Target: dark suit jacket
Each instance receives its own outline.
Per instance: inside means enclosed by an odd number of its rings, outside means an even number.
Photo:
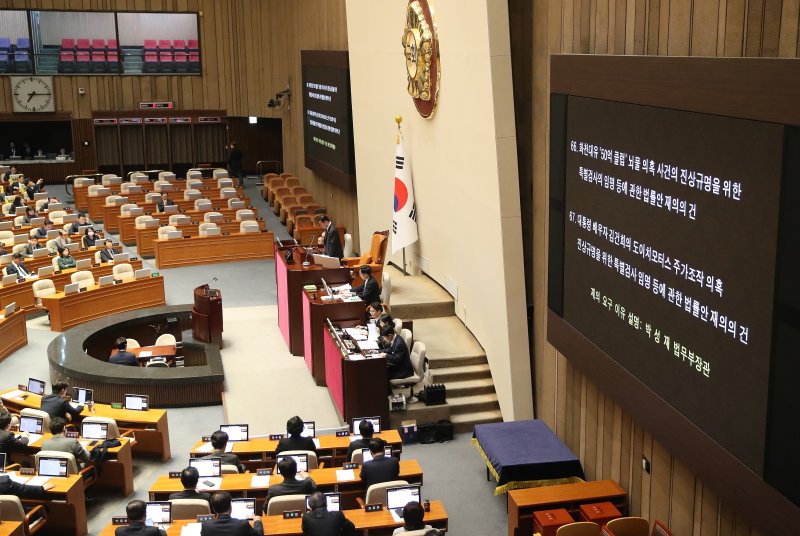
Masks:
[[[379,456],[363,464],[360,473],[360,477],[365,483],[367,489],[374,484],[397,480],[399,475],[399,462],[396,458],[389,456]]]
[[[351,442],[347,454],[346,461],[349,463],[352,457],[352,452],[359,451],[364,448],[368,448],[370,439],[366,438],[362,438]]]
[[[409,350],[405,343],[404,339],[398,335],[395,335],[391,345],[385,352],[387,360],[388,372],[389,379],[401,379],[413,375],[413,367],[410,358]]]
[[[28,443],[28,438],[22,437],[18,437],[12,432],[4,430],[0,430],[0,453],[9,453],[15,450],[19,450],[25,447]],[[11,463],[7,459],[7,463]]]
[[[84,235],[82,238],[82,247],[90,247],[94,246],[95,242],[99,237],[96,233],[93,237],[89,237],[88,235]]]
[[[250,525],[248,521],[235,519],[231,518],[230,515],[221,515],[216,519],[202,522],[201,529],[201,536],[258,536],[263,535],[263,527],[260,519],[256,519],[254,527]]]
[[[197,491],[192,489],[186,489],[182,491],[175,493],[169,495],[168,500],[172,501],[176,499],[196,499],[208,501],[210,500],[210,494],[202,492]]]
[[[275,450],[276,455],[284,451],[299,450],[304,450],[316,452],[316,446],[312,438],[304,437],[286,437],[280,440]]]
[[[352,289],[352,292],[360,297],[368,305],[375,302],[380,302],[380,289],[374,276],[370,275],[368,279],[361,285]]]
[[[328,256],[335,257],[340,259],[343,258],[343,250],[338,231],[334,222],[330,220],[330,224],[326,231],[324,243],[324,254]]]
[[[166,532],[159,527],[151,526],[147,526],[142,522],[134,522],[127,526],[120,526],[115,529],[115,536],[165,536]]]
[[[58,417],[66,418],[67,414],[69,414],[75,419],[79,416],[84,406],[79,405],[77,409],[72,407],[68,401],[57,394],[51,394],[43,396],[41,403],[41,411],[44,411],[49,414],[51,418]]]
[[[6,475],[0,475],[0,495],[15,495],[21,498],[36,499],[43,499],[45,496],[45,489],[41,486],[32,486],[24,484],[20,484],[13,481]]]
[[[164,207],[165,205],[170,206],[174,205],[173,199],[167,198],[166,203],[162,201],[158,201],[156,205],[157,205],[157,212],[159,213],[163,213],[164,211]]]
[[[23,250],[23,255],[29,257],[33,255],[33,250],[43,249],[43,247],[41,244],[37,244],[37,247],[34,247],[30,244],[26,244],[25,248]]]
[[[112,355],[109,359],[109,363],[130,366],[139,366],[138,360],[134,354],[126,351],[121,351],[116,354]]]
[[[114,250],[102,249],[100,253],[100,258],[101,262],[108,262],[113,260],[113,256],[117,253]]]
[[[310,477],[307,477],[302,480],[295,479],[283,482],[269,487],[267,499],[264,504],[264,510],[266,511],[267,504],[273,497],[294,494],[310,494],[316,491],[316,485]]]
[[[342,512],[329,512],[323,507],[312,512],[306,513],[302,519],[302,530],[304,536],[350,536],[355,535],[355,525],[345,517]]]
[[[6,270],[8,275],[16,274],[20,275],[20,271],[18,269],[16,264],[12,262],[7,265]],[[20,262],[19,265],[22,269],[26,275],[32,273],[28,268],[24,263],[25,262]]]
[[[223,451],[212,451],[212,453],[204,457],[205,458],[217,457],[221,458],[221,463],[224,465],[233,465],[237,467],[240,473],[244,473],[246,468],[241,464],[237,455],[232,453],[226,453]]]
[[[41,239],[46,238],[48,231],[44,226],[43,226],[36,229],[35,234],[37,237]]]

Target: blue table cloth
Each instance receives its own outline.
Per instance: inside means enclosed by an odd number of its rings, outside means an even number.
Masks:
[[[560,483],[576,482],[585,478],[582,466],[577,456],[540,420],[528,420],[498,423],[480,424],[474,427],[473,440],[497,482],[496,495],[512,489]]]

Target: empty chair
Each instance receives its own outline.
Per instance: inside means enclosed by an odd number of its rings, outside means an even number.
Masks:
[[[220,221],[223,219],[223,214],[219,212],[213,211],[209,211],[204,214],[203,222],[214,222],[215,220]]]
[[[221,474],[239,474],[239,470],[237,466],[235,465],[226,464],[222,464],[221,467]]]
[[[258,222],[251,220],[247,221],[242,221],[240,224],[240,233],[256,233],[260,232],[260,228]]]
[[[158,50],[161,51],[172,51],[172,44],[170,40],[159,40],[158,43]]]
[[[180,214],[172,214],[171,216],[170,214],[168,221],[169,225],[179,225],[182,219],[183,220],[189,218],[188,216]]]
[[[108,51],[112,51],[117,52],[118,50],[118,43],[116,39],[114,38],[109,38],[107,42],[107,47]]]
[[[157,72],[159,67],[158,58],[158,54],[155,52],[145,52],[144,57],[142,69],[144,73],[150,73]]]
[[[129,182],[136,184],[147,184],[149,181],[149,176],[145,173],[139,172],[135,172],[130,175]]]
[[[187,178],[186,185],[186,189],[201,189],[203,186],[202,175],[200,174],[198,178],[197,176],[191,178]],[[199,174],[200,172],[195,172]]]
[[[146,39],[145,38],[143,47],[145,52],[155,52],[157,49],[157,44],[156,40],[152,39]]]
[[[181,39],[175,39],[173,43],[173,47],[174,51],[178,52],[179,51],[186,51],[186,41]]]
[[[19,50],[26,51],[30,52],[30,39],[26,37],[18,37],[16,43],[16,50],[21,51]]]
[[[13,56],[14,58],[14,72],[19,73],[26,73],[31,72],[32,68],[31,61],[29,53],[16,52]]]
[[[237,198],[229,198],[227,201],[228,208],[235,209],[240,209],[245,207],[245,203],[244,200]]]
[[[622,517],[610,521],[605,525],[614,536],[648,536],[649,530],[649,522],[645,519],[641,517]]]
[[[216,223],[201,223],[199,226],[199,235],[200,237],[204,237],[208,236],[208,229],[214,228],[218,228],[218,227]]]
[[[106,62],[105,53],[101,52],[92,52],[90,57],[91,59],[91,68],[92,72],[106,72]]]
[[[249,209],[240,209],[236,211],[236,220],[240,221],[255,220],[255,214],[253,210]]]
[[[175,336],[168,333],[166,333],[161,335],[156,339],[155,344],[157,346],[176,346],[177,344]]]
[[[76,53],[76,72],[87,73],[91,71],[91,57],[89,51],[83,52],[80,51]]]
[[[225,178],[229,177],[228,171],[226,169],[220,168],[215,168],[213,172],[213,178],[217,179],[221,178]]]
[[[103,203],[107,206],[114,206],[117,204],[117,200],[122,199],[123,196],[117,195],[110,195],[105,198],[105,203]]]
[[[41,298],[56,294],[56,289],[55,285],[51,279],[39,279],[33,283],[32,288],[34,297],[36,298],[36,305],[41,307]]]
[[[76,70],[76,66],[75,53],[71,51],[61,51],[59,57],[59,64],[58,66],[59,72],[66,73],[74,73]]]
[[[87,187],[95,184],[95,180],[91,178],[83,177],[79,177],[74,179],[73,183],[74,187]]]
[[[194,202],[194,206],[195,210],[200,211],[209,211],[213,209],[212,204],[210,200],[204,199],[196,199]]]
[[[38,211],[42,210],[43,207],[45,203],[49,203],[47,199],[40,199],[35,201],[35,210]]]
[[[127,182],[121,184],[121,193],[123,194],[127,194],[131,193],[131,189],[133,188],[135,193],[136,189],[137,188],[141,189],[138,185],[133,183]]]
[[[92,272],[87,270],[81,270],[76,272],[71,275],[71,283],[78,283],[81,288],[87,288],[93,286],[95,282],[94,277]]]
[[[187,519],[194,520],[199,515],[206,515],[211,513],[210,507],[208,501],[200,499],[175,499],[171,501],[172,507],[172,513],[173,519],[180,520]]]
[[[93,38],[95,39],[91,39],[91,50],[94,52],[105,52],[106,48],[106,44],[104,39]]]
[[[576,522],[564,525],[558,528],[556,532],[556,536],[600,536],[600,527],[597,523],[591,522]]]
[[[293,176],[289,176],[285,178],[285,186],[291,189],[292,188],[300,185],[300,179],[297,177]]]
[[[104,187],[103,185],[99,185],[93,184],[88,187],[87,194],[90,197],[97,197],[98,195],[98,190],[99,190]]]
[[[199,179],[201,184],[202,184],[202,172],[198,170],[192,170],[187,173],[186,177],[187,181],[187,187],[189,187],[188,182],[189,180],[194,179]]]
[[[158,56],[159,58],[159,72],[174,72],[174,58],[172,52],[160,52]]]
[[[345,233],[344,236],[343,257],[353,257],[353,242],[352,235],[348,233]]]
[[[304,511],[306,506],[306,494],[292,494],[290,495],[286,495],[273,497],[269,502],[267,506],[267,516],[280,515],[287,511],[297,510]]]
[[[221,177],[217,179],[217,184],[218,188],[222,189],[223,188],[232,188],[233,186],[233,181],[231,178],[227,177]]]
[[[122,178],[114,174],[104,174],[101,178],[101,184],[105,186],[111,186],[109,185],[119,184],[122,182]]]
[[[141,347],[139,343],[136,339],[128,338],[126,340],[128,349],[135,348],[139,348]]]
[[[140,215],[142,216],[137,216],[134,221],[135,221],[135,228],[138,229],[142,229],[146,228],[146,226],[145,222],[148,221],[156,219],[153,216],[149,215]]]
[[[165,368],[170,367],[165,357],[154,357],[148,361],[145,367],[158,367]]]
[[[133,267],[130,263],[121,263],[114,265],[112,272],[115,278],[124,281],[129,281],[135,279],[135,271]]]
[[[2,230],[4,231],[0,231],[0,241],[6,246],[10,247],[14,245],[14,235],[13,231]],[[24,216],[19,216],[15,218],[14,223],[16,225],[22,225],[16,222]]]
[[[158,180],[161,181],[173,182],[177,179],[175,173],[168,171],[161,171],[158,176]]]
[[[131,209],[135,209],[139,207],[134,203],[125,203],[127,204],[123,204],[120,208],[120,212],[121,216],[125,217],[126,216],[130,216]]]
[[[187,49],[191,52],[195,52],[199,51],[199,41],[196,39],[188,39],[187,42]]]
[[[42,504],[34,506],[31,510],[26,513],[21,502],[20,498],[14,495],[0,495],[0,510],[4,521],[17,522],[22,523],[23,533],[26,536],[30,536],[39,532],[47,524],[47,512]]]
[[[76,50],[79,52],[89,52],[91,48],[90,39],[86,38],[80,38],[76,40]]]
[[[168,226],[163,226],[158,229],[158,239],[164,240],[168,239],[168,233],[177,229],[174,225],[166,225]]]
[[[148,192],[145,196],[145,202],[157,203],[160,199],[160,193],[156,192]]]
[[[411,331],[407,329],[402,329],[400,333],[400,335],[403,339],[410,352],[412,347],[413,341],[413,336]]]
[[[176,52],[173,55],[174,72],[179,73],[185,73],[189,71],[188,55],[183,52]]]
[[[184,196],[182,197],[186,200],[197,199],[201,196],[201,194],[200,190],[193,188],[189,187],[184,192]]]
[[[160,192],[165,191],[172,190],[172,186],[170,182],[163,180],[160,179],[154,183],[154,188],[155,192]]]
[[[62,210],[57,210],[48,213],[48,218],[52,221],[54,225],[63,225],[63,219],[67,212]]]
[[[10,72],[11,68],[9,58],[9,54],[4,51],[0,51],[0,73],[6,73]]]
[[[62,38],[61,43],[61,50],[64,51],[75,51],[75,40],[71,38]]]

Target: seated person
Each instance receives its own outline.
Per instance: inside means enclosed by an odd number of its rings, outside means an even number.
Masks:
[[[278,464],[278,469],[284,480],[279,484],[271,485],[268,490],[268,495],[263,507],[264,513],[266,516],[268,502],[274,497],[286,495],[299,494],[309,494],[316,491],[316,484],[310,477],[306,476],[301,480],[297,479],[297,462],[290,456],[282,459]]]
[[[75,268],[76,266],[76,262],[73,256],[71,255],[69,250],[65,248],[58,248],[58,254],[57,263],[58,269],[62,271],[66,269]]]
[[[40,409],[50,415],[51,419],[58,417],[67,420],[74,420],[79,416],[85,406],[79,405],[75,409],[67,400],[66,393],[69,386],[67,382],[60,381],[53,384],[51,393],[42,397]]]
[[[124,337],[118,337],[115,342],[115,348],[117,352],[111,355],[109,359],[109,363],[114,364],[130,366],[139,366],[139,362],[136,356],[132,353],[127,351],[127,339]]]
[[[23,189],[23,193],[24,197],[28,200],[33,200],[35,192],[36,194],[35,187],[35,182],[31,179],[26,179],[24,185]]]
[[[91,226],[85,229],[83,238],[82,239],[82,247],[87,248],[95,246],[95,242],[98,238],[98,237],[95,231]]]
[[[423,520],[425,511],[423,507],[418,501],[411,501],[404,506],[403,511],[403,517],[404,525],[394,530],[391,536],[394,536],[408,532],[422,530],[429,530],[433,528],[429,525],[424,524]]]
[[[53,196],[49,196],[46,202],[42,204],[41,208],[43,211],[47,211],[50,209],[50,205],[53,204],[60,203],[59,199],[57,197]]]
[[[362,265],[359,270],[359,275],[363,282],[362,285],[352,288],[351,292],[367,303],[380,302],[380,289],[376,280],[372,275],[372,271],[370,265]]]
[[[139,500],[134,500],[127,503],[126,512],[129,522],[128,526],[120,526],[115,529],[114,536],[166,536],[166,531],[160,527],[146,525],[146,502]]]
[[[26,205],[23,201],[22,197],[19,193],[19,183],[12,183],[12,190],[13,200],[11,201],[12,205],[9,211],[9,214],[16,214],[16,209],[20,207],[26,207]],[[15,184],[18,186],[14,187],[14,185]]]
[[[43,239],[47,237],[48,232],[54,229],[54,225],[52,221],[46,220],[43,225],[44,226],[37,228],[34,235],[40,239]]]
[[[367,419],[362,419],[359,424],[359,432],[362,437],[359,439],[351,441],[347,454],[346,461],[351,461],[353,452],[359,451],[364,448],[369,448],[369,444],[374,435],[374,428],[372,422]]]
[[[389,379],[399,379],[406,378],[413,375],[414,371],[410,358],[409,350],[403,338],[397,335],[394,327],[387,326],[380,332],[386,344],[383,354],[387,359],[388,375]]]
[[[84,226],[89,225],[87,217],[84,212],[79,212],[77,221],[71,223],[71,224],[68,228],[68,234],[76,234],[80,232],[80,227]]]
[[[1,242],[0,243],[0,256],[5,255],[10,253],[5,249],[5,245]]]
[[[42,450],[63,452],[73,454],[76,460],[79,465],[84,465],[90,461],[90,454],[82,446],[77,439],[65,437],[63,433],[66,423],[65,419],[60,417],[56,417],[51,419],[49,428],[52,436],[42,442],[41,446]]]
[[[55,487],[53,483],[48,482],[41,486],[33,486],[25,484],[20,484],[11,480],[10,476],[6,474],[0,474],[0,495],[14,495],[22,499],[44,499],[46,491]]]
[[[353,523],[345,517],[341,511],[328,512],[327,507],[327,500],[324,494],[320,492],[314,492],[309,498],[308,502],[310,511],[303,516],[301,525],[302,531],[304,536],[355,536],[355,527]]]
[[[33,206],[28,206],[24,215],[23,216],[23,224],[26,225],[30,225],[32,220],[32,219],[37,217],[37,214]]]
[[[376,324],[378,320],[383,313],[383,305],[379,302],[373,302],[368,305],[366,309],[367,317],[367,324]],[[367,331],[367,327],[364,325],[360,325],[356,327],[364,331]],[[380,332],[380,327],[377,331]]]
[[[66,231],[62,229],[58,231],[60,235],[54,239],[51,243],[49,250],[54,253],[61,249],[66,249],[68,245],[72,243],[72,241],[69,237]]]
[[[114,249],[112,240],[108,239],[105,242],[105,247],[100,253],[100,260],[105,263],[113,261],[113,256],[118,252]]]
[[[167,192],[161,192],[161,197],[156,206],[158,213],[163,213],[165,210],[164,206],[171,206],[175,204],[172,199],[168,197]]]
[[[41,193],[45,191],[45,182],[43,178],[38,178],[34,186],[34,193]]]
[[[10,454],[12,451],[25,449],[29,442],[29,438],[15,435],[10,429],[12,425],[12,415],[6,411],[4,406],[2,414],[0,412],[0,453]]]
[[[301,437],[304,430],[303,421],[299,416],[294,416],[288,420],[286,426],[287,436],[279,441],[275,451],[276,455],[281,453],[282,451],[301,450],[311,451],[316,453],[316,446],[312,438],[306,437]]]
[[[220,457],[222,465],[231,465],[236,466],[240,473],[244,473],[246,468],[241,464],[237,455],[232,453],[226,453],[225,450],[229,437],[227,433],[220,430],[218,430],[211,434],[211,445],[213,449],[211,453],[203,458]]]
[[[43,246],[39,242],[38,235],[29,236],[28,242],[22,251],[26,257],[32,257],[34,251],[39,249],[43,249]]]
[[[209,501],[212,495],[205,493],[196,491],[199,479],[199,473],[197,469],[193,467],[186,467],[181,473],[181,483],[184,489],[182,491],[170,494],[168,498],[171,501],[177,499],[197,499]]]
[[[399,460],[392,456],[386,456],[384,452],[385,443],[382,439],[374,438],[369,443],[370,452],[373,459],[364,463],[361,468],[360,477],[365,483],[366,489],[375,484],[397,480],[399,475]]]
[[[31,271],[27,268],[23,262],[23,253],[14,253],[12,257],[12,262],[6,266],[6,273],[10,275],[14,274],[21,278],[31,275]]]
[[[210,503],[212,511],[216,513],[216,519],[201,522],[202,523],[200,532],[201,536],[258,536],[263,535],[263,527],[261,519],[257,516],[252,527],[248,520],[242,520],[231,518],[231,495],[227,492],[217,492],[212,495]]]

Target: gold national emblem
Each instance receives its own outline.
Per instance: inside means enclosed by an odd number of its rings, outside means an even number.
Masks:
[[[402,38],[402,43],[404,50],[408,85],[407,89],[409,94],[413,99],[418,112],[424,117],[431,117],[435,110],[437,101],[440,72],[438,41],[430,7],[427,0],[411,0],[408,4],[406,14],[406,23]]]

